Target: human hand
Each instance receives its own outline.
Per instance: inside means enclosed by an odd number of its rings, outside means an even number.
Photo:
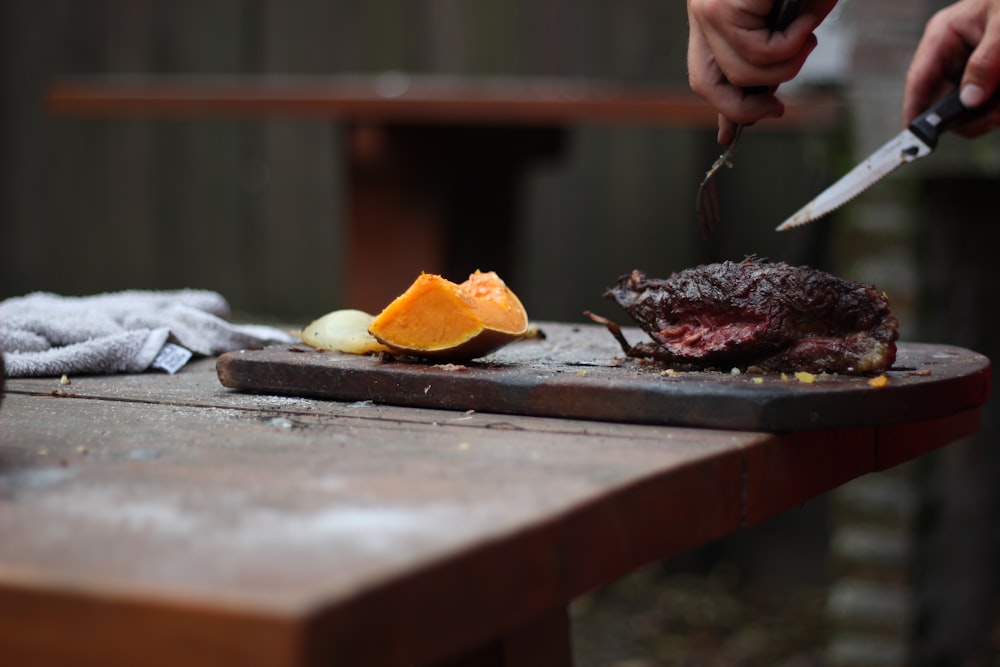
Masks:
[[[996,90],[1000,81],[1000,0],[961,0],[935,14],[926,26],[924,34],[913,57],[906,77],[902,112],[904,125],[907,125],[935,102],[957,86],[961,89],[960,99],[965,107],[975,108],[985,103]],[[1000,105],[994,105],[992,109],[953,129],[955,133],[968,137],[975,137],[1000,127]]]
[[[771,33],[766,22],[775,0],[687,0],[689,23],[688,68],[690,88],[719,111],[719,142],[725,145],[731,142],[736,123],[751,123],[766,118],[780,117],[784,112],[784,106],[774,93],[762,92],[748,93],[746,89],[752,87],[773,88],[797,75],[808,56],[816,46],[815,29],[835,6],[837,0],[802,0],[798,16],[784,31]]]

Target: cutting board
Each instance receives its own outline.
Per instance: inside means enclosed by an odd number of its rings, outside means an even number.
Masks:
[[[886,387],[871,387],[868,376],[816,375],[813,383],[799,382],[794,375],[717,372],[675,372],[660,364],[626,358],[607,330],[598,325],[540,324],[546,338],[519,341],[482,360],[461,365],[437,364],[315,350],[303,344],[227,353],[218,358],[217,373],[224,387],[251,392],[453,410],[743,430],[794,431],[917,422],[945,416],[982,406],[990,391],[990,361],[983,355],[954,346],[913,343],[900,343],[895,365],[887,374]],[[637,329],[624,330],[632,343],[645,339]]]

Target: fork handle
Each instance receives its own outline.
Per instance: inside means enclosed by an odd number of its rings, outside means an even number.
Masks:
[[[797,14],[800,0],[776,0],[767,18],[767,24],[769,29],[772,33],[782,31],[788,27]]]
[[[767,18],[767,25],[771,33],[782,31],[787,28],[797,15],[800,0],[775,0],[774,4]],[[748,87],[743,90],[748,94],[756,94],[773,93],[777,87],[759,86],[755,87]]]

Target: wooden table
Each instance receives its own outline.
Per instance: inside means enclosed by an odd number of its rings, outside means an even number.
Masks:
[[[7,665],[435,665],[559,666],[572,664],[566,606],[574,598],[646,564],[691,549],[782,512],[860,475],[897,465],[976,431],[989,389],[989,360],[958,348],[916,347],[932,366],[890,372],[890,385],[947,383],[947,413],[901,423],[776,433],[597,421],[242,393],[221,386],[215,358],[196,361],[174,376],[159,374],[59,379],[8,379],[0,415],[0,662]],[[702,381],[612,360],[616,344],[599,328],[553,326],[547,341],[510,346],[528,373],[532,344],[563,351],[572,335],[601,335],[608,355],[602,371],[678,383]],[[579,365],[572,381],[609,382],[591,365]],[[769,375],[759,384],[774,387],[788,381]]]
[[[700,129],[715,127],[717,114],[684,86],[621,86],[604,82],[555,78],[413,76],[393,72],[372,76],[278,76],[117,75],[56,79],[47,93],[46,108],[54,117],[123,120],[266,119],[310,119],[343,122],[345,137],[347,249],[342,255],[345,294],[340,306],[379,312],[423,270],[460,280],[474,269],[493,270],[510,279],[515,240],[513,236],[524,176],[530,165],[561,155],[571,129],[586,125],[637,126]],[[828,90],[788,98],[786,116],[766,127],[780,132],[828,129],[843,119],[840,96]],[[713,151],[706,157],[704,170],[717,155]]]

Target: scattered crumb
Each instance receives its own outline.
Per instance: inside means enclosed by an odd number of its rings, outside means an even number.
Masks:
[[[751,379],[754,384],[763,384],[765,378],[757,376],[759,377],[755,377]]]
[[[787,382],[789,379],[788,375],[786,373],[782,372],[781,375],[781,379],[783,382]]]
[[[876,377],[870,378],[867,382],[868,385],[875,388],[881,388],[887,386],[888,382],[888,378],[884,373]]]
[[[580,370],[576,372],[576,374],[578,377],[582,377],[586,376],[587,372],[586,370]]]
[[[801,371],[795,373],[795,378],[801,383],[811,384],[815,382],[815,378],[816,376],[812,373]]]
[[[88,447],[81,445],[76,448],[76,451],[81,454],[85,455],[89,453],[89,451]]]
[[[59,389],[55,389],[46,393],[45,395],[53,397],[64,398],[76,398],[80,397],[77,394],[68,392],[64,390]]]
[[[446,364],[437,364],[432,366],[432,368],[448,372],[456,372],[469,370],[467,366],[460,364],[448,363]]]
[[[730,371],[730,375],[736,376],[742,374],[742,371],[737,367],[733,367]]]
[[[675,377],[681,374],[673,369],[666,369],[659,374],[662,376]]]
[[[70,385],[71,381],[70,380],[66,374],[63,374],[60,379],[60,384],[63,385]]]
[[[905,374],[908,376],[919,376],[923,377],[930,376],[933,372],[929,369],[921,369],[919,370],[910,371]]]

